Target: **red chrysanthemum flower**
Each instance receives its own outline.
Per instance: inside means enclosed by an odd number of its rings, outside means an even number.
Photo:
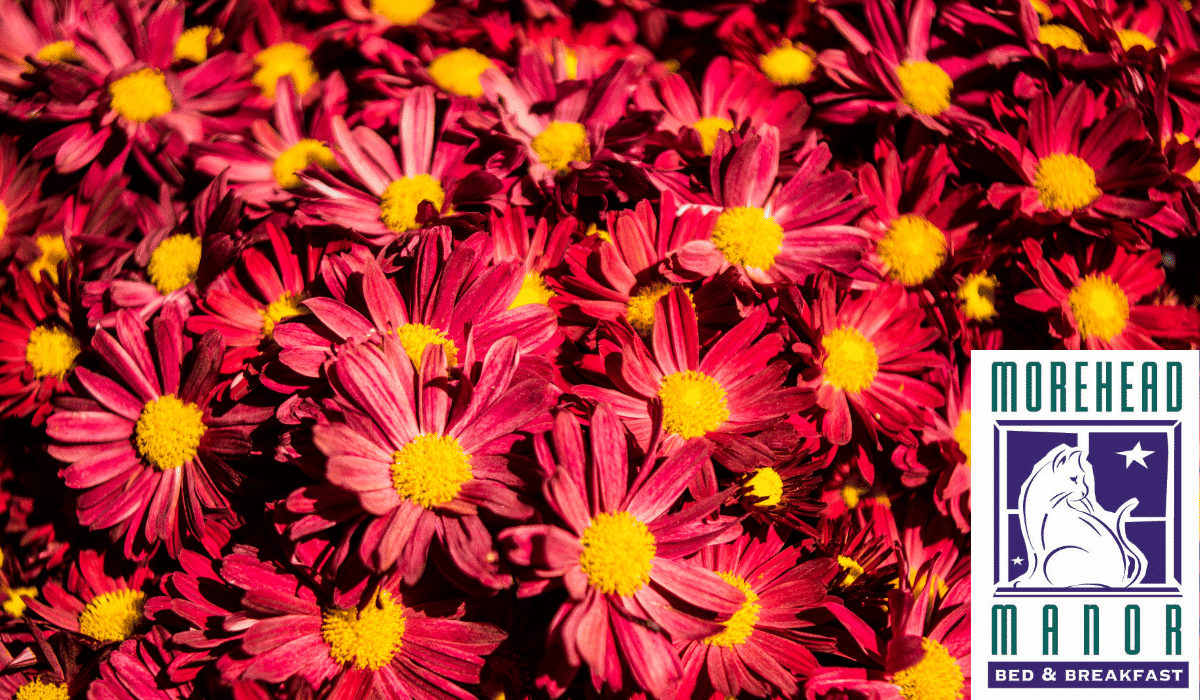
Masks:
[[[679,697],[741,697],[748,694],[756,697],[793,696],[798,692],[796,678],[806,678],[819,664],[813,652],[833,653],[835,645],[831,637],[811,630],[828,614],[823,611],[828,586],[838,568],[833,559],[819,558],[801,562],[802,553],[794,547],[784,547],[784,539],[770,526],[755,534],[745,533],[732,543],[707,547],[689,560],[711,571],[745,594],[746,600],[718,634],[677,646],[683,659],[684,673]]]
[[[14,294],[8,297],[0,316],[0,416],[31,416],[34,425],[40,425],[51,410],[50,401],[59,390],[60,385],[70,374],[82,349],[81,340],[74,334],[69,302],[62,299],[47,277],[36,283],[26,271],[14,275]]]
[[[699,97],[682,75],[658,69],[651,80],[642,80],[633,96],[634,104],[640,109],[664,113],[658,128],[667,135],[667,145],[691,157],[709,156],[713,153],[719,133],[745,129],[754,130],[762,124],[771,124],[780,130],[780,148],[787,153],[800,141],[804,123],[810,110],[801,93],[793,91],[777,94],[776,88],[757,71],[745,65],[733,64],[726,57],[717,57],[706,67]]]
[[[646,192],[649,184],[633,160],[645,149],[641,138],[651,125],[650,119],[627,119],[627,101],[634,88],[635,63],[627,60],[614,64],[605,74],[590,81],[553,81],[546,58],[537,47],[526,47],[521,53],[512,79],[493,66],[480,77],[486,101],[500,113],[500,128],[509,136],[524,144],[531,187],[558,192],[559,202],[572,206],[578,196],[600,196],[612,191],[623,201]],[[543,104],[554,105],[550,111],[541,108]]]
[[[987,127],[987,121],[973,115],[965,108],[981,102],[982,95],[968,96],[957,82],[979,68],[990,69],[987,51],[967,57],[958,52],[947,54],[933,51],[941,42],[931,35],[938,8],[934,0],[919,0],[905,4],[903,17],[897,15],[895,4],[889,0],[866,0],[863,5],[870,34],[869,39],[836,10],[828,9],[825,14],[845,38],[851,49],[842,61],[829,61],[825,67],[847,88],[827,91],[814,99],[819,118],[835,124],[853,124],[875,115],[887,115],[893,118],[911,116],[927,128],[946,134],[953,130],[966,133],[976,133]]]
[[[812,405],[811,392],[784,386],[788,363],[780,357],[784,341],[777,333],[763,334],[770,314],[761,306],[750,311],[747,318],[720,337],[701,358],[695,311],[685,290],[676,288],[656,302],[651,349],[635,334],[623,332],[600,347],[605,366],[620,367],[618,375],[609,377],[617,389],[586,385],[575,386],[571,392],[591,401],[609,403],[645,450],[656,437],[668,455],[695,437],[715,445],[715,458],[738,472],[775,463],[773,446],[757,438],[759,433],[769,432],[790,415]],[[785,443],[780,452],[792,447]]]
[[[945,145],[922,147],[912,157],[901,160],[899,152],[889,144],[878,171],[869,163],[858,171],[858,186],[872,207],[857,224],[869,233],[874,243],[864,262],[879,277],[887,277],[909,287],[926,284],[935,278],[941,270],[951,268],[966,257],[967,249],[974,243],[972,233],[982,220],[983,194],[979,185],[947,186],[947,178],[957,172]]]
[[[39,104],[15,106],[16,116],[69,123],[38,143],[32,152],[39,157],[53,157],[59,172],[75,172],[105,154],[105,161],[112,160],[112,151],[121,151],[116,160],[122,162],[129,148],[113,147],[122,136],[145,174],[155,180],[183,184],[182,161],[189,143],[201,140],[213,127],[214,114],[228,114],[250,94],[250,86],[237,69],[238,55],[227,51],[192,67],[173,66],[175,45],[183,30],[183,7],[163,4],[150,11],[119,12],[114,4],[90,4],[84,13],[73,47],[82,60],[79,66],[55,60],[37,67],[38,79],[56,87]]]
[[[684,243],[706,239],[712,225],[712,217],[698,208],[686,208],[678,214],[676,196],[668,190],[662,194],[658,216],[648,199],[640,201],[634,209],[610,212],[607,224],[610,230],[571,246],[564,255],[564,266],[555,280],[561,291],[564,306],[559,321],[584,326],[576,335],[592,330],[599,321],[625,321],[644,338],[650,335],[654,324],[656,303],[674,287],[699,281],[702,277],[670,262]],[[736,324],[740,319],[736,312],[723,304],[731,292],[728,274],[721,281],[688,288],[687,293],[695,306],[702,342],[707,343],[718,328]]]
[[[272,123],[258,119],[251,125],[249,136],[233,136],[192,144],[196,170],[214,177],[224,172],[232,188],[259,216],[268,213],[272,207],[288,209],[295,201],[294,191],[304,184],[297,174],[311,165],[319,165],[327,170],[337,170],[338,164],[329,144],[332,140],[331,118],[345,115],[346,85],[338,72],[326,80],[320,103],[306,125],[302,104],[290,74],[281,77],[276,88]]]
[[[454,212],[454,207],[473,206],[478,209],[501,204],[493,199],[500,189],[500,180],[476,166],[463,163],[475,140],[455,125],[468,100],[461,98],[451,101],[439,127],[435,128],[436,104],[432,87],[417,88],[400,102],[401,122],[399,155],[382,137],[365,125],[350,130],[340,115],[332,118],[332,135],[335,159],[345,179],[319,169],[297,176],[319,196],[307,196],[300,202],[298,222],[308,225],[339,225],[375,246],[389,243]]]
[[[848,171],[826,171],[832,156],[826,144],[805,146],[798,157],[797,172],[783,186],[776,185],[780,156],[779,130],[766,124],[751,134],[737,148],[727,133],[720,134],[710,163],[711,194],[699,191],[679,177],[653,176],[660,188],[673,190],[685,204],[719,212],[707,239],[685,243],[673,258],[681,268],[706,276],[734,267],[750,280],[762,284],[802,283],[813,274],[826,270],[847,274],[859,266],[867,233],[849,224],[865,205],[863,198],[852,197],[853,177]]]
[[[925,312],[913,306],[903,287],[896,285],[882,287],[872,293],[837,291],[830,275],[824,275],[815,284],[812,304],[806,302],[795,287],[787,290],[801,342],[794,348],[810,365],[801,372],[800,385],[814,389],[823,434],[836,445],[847,445],[853,434],[851,408],[863,425],[870,440],[877,444],[879,431],[911,445],[915,440],[910,431],[924,426],[926,409],[940,407],[944,402],[943,393],[920,378],[929,370],[943,366],[946,360],[935,352],[923,350],[938,338],[938,330],[921,326]]]
[[[295,373],[297,377],[280,377],[270,385],[279,391],[290,391],[295,383],[315,382],[336,347],[351,340],[376,342],[385,335],[398,336],[414,366],[419,364],[424,347],[431,343],[443,346],[449,367],[470,367],[499,339],[511,336],[517,339],[523,357],[548,353],[554,344],[556,322],[554,313],[544,304],[515,305],[523,283],[523,265],[517,261],[488,266],[492,256],[492,239],[481,232],[451,247],[448,229],[441,227],[424,233],[418,245],[415,262],[395,280],[385,277],[377,261],[358,252],[325,258],[323,278],[334,297],[313,297],[302,303],[312,314],[279,324],[272,337],[281,348],[279,363]]]
[[[182,319],[168,306],[148,330],[128,311],[118,312],[114,336],[101,329],[92,337],[91,350],[99,362],[102,372],[80,367],[73,371],[79,397],[63,397],[46,423],[50,455],[66,464],[60,472],[68,487],[79,490],[76,507],[80,523],[95,530],[108,529],[114,541],[123,537],[125,556],[143,558],[163,543],[172,556],[179,553],[184,536],[204,537],[204,512],[213,511],[230,515],[228,497],[242,479],[225,459],[247,454],[250,449],[249,431],[264,418],[261,411],[242,406],[218,415],[212,405],[218,390],[217,377],[225,345],[216,331],[206,334],[192,351],[185,343]]]
[[[345,348],[327,370],[336,404],[328,422],[313,427],[313,444],[326,455],[325,479],[354,495],[367,518],[362,522],[359,553],[363,561],[382,573],[395,569],[410,586],[419,579],[430,556],[443,572],[462,586],[504,588],[512,579],[499,568],[491,537],[479,514],[482,509],[507,520],[522,520],[532,515],[532,507],[517,494],[522,478],[510,470],[504,457],[515,438],[514,433],[546,413],[556,396],[546,380],[522,378],[518,370],[520,355],[515,338],[501,339],[488,350],[477,373],[446,382],[447,353],[443,344],[427,343],[416,367],[401,339],[389,334],[379,347],[364,344]]]
[[[1165,345],[1184,348],[1200,329],[1200,311],[1186,307],[1140,303],[1159,290],[1165,280],[1161,254],[1156,249],[1143,254],[1130,253],[1114,245],[1093,244],[1080,251],[1069,250],[1048,261],[1044,256],[1041,243],[1027,239],[1024,245],[1029,264],[1025,270],[1039,287],[1016,294],[1016,303],[1049,315],[1050,333],[1069,349],[1160,349]]]
[[[1160,149],[1156,148],[1135,108],[1129,105],[1107,108],[1084,84],[1065,87],[1054,96],[1040,91],[1029,105],[1027,125],[1021,128],[1016,138],[995,129],[986,133],[997,154],[1023,180],[1023,184],[992,183],[988,191],[988,200],[997,208],[1009,208],[1040,223],[1053,224],[1067,222],[1084,233],[1136,242],[1145,237],[1129,220],[1174,235],[1182,221],[1175,217],[1160,215],[1165,203],[1147,198],[1145,191],[1166,179],[1167,171]]]
[[[221,368],[222,373],[233,373],[260,353],[260,346],[271,339],[276,325],[287,318],[308,313],[301,305],[308,295],[323,253],[322,248],[313,244],[306,234],[297,234],[295,243],[275,224],[266,224],[268,251],[255,247],[245,249],[234,266],[224,272],[205,289],[204,297],[198,302],[198,313],[187,319],[187,330],[201,335],[210,330],[217,330],[227,345]]]
[[[551,475],[543,490],[553,516],[550,524],[523,525],[503,531],[499,538],[512,563],[528,568],[521,586],[522,595],[538,594],[552,582],[565,586],[568,596],[550,624],[548,648],[537,685],[557,698],[564,692],[582,665],[587,664],[592,688],[620,692],[640,689],[657,698],[673,698],[683,669],[671,643],[704,638],[723,632],[722,624],[745,604],[746,596],[713,573],[683,560],[707,544],[728,541],[737,534],[736,519],[710,516],[727,494],[718,494],[672,513],[672,508],[707,456],[708,445],[695,439],[664,461],[655,452],[647,456],[639,469],[629,463],[623,429],[614,411],[602,403],[591,415],[589,445],[585,445],[579,421],[567,411],[558,413],[551,441],[537,437],[536,449],[542,470]]]
[[[53,626],[82,636],[95,646],[117,643],[130,639],[145,622],[143,610],[146,596],[144,589],[154,574],[145,563],[138,565],[130,576],[109,576],[105,571],[105,553],[82,549],[74,566],[70,569],[65,587],[53,582],[46,584],[41,591],[46,603],[33,599],[28,602],[32,612]]]

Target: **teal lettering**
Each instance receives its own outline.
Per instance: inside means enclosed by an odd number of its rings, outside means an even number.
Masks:
[[[1041,408],[1041,388],[1042,370],[1040,362],[1029,362],[1026,366],[1026,407],[1029,412],[1038,412]]]
[[[1166,606],[1166,655],[1181,655],[1182,628],[1182,615],[1181,606],[1172,604]]]
[[[1043,609],[1043,655],[1058,655],[1058,608],[1054,605],[1045,605]]]
[[[1066,367],[1064,362],[1054,361],[1050,363],[1050,408],[1051,412],[1066,411]]]
[[[1128,392],[1134,386],[1128,382],[1128,369],[1134,366],[1134,362],[1120,362],[1121,388],[1121,412],[1133,412],[1134,408],[1128,404]]]
[[[1136,655],[1140,653],[1140,606],[1132,604],[1125,607],[1125,653],[1128,655]]]
[[[1099,637],[1099,609],[1097,605],[1087,604],[1084,607],[1084,655],[1098,655],[1100,652]]]
[[[1144,413],[1148,411],[1153,412],[1157,412],[1157,363],[1153,362],[1144,362],[1142,366],[1142,392],[1141,409]]]
[[[1167,363],[1166,380],[1166,410],[1169,412],[1178,412],[1182,410],[1182,367],[1181,363],[1172,361]]]
[[[1076,382],[1075,399],[1075,411],[1080,412],[1087,412],[1088,408],[1082,405],[1082,400],[1083,390],[1088,387],[1083,381],[1083,369],[1087,366],[1088,362],[1075,362],[1075,378]]]
[[[1097,412],[1104,411],[1112,412],[1112,362],[1096,362],[1096,408]],[[1107,372],[1107,379],[1105,379],[1105,372]]]
[[[1017,368],[1015,362],[994,362],[992,366],[992,411],[1017,411]],[[1009,398],[1011,394],[1011,410]],[[1010,379],[1012,383],[1010,388],[1009,383]],[[999,408],[996,407],[999,400]]]
[[[1016,605],[992,605],[992,655],[1017,655],[1017,616]],[[1010,618],[1012,631],[1011,636],[1011,648],[1009,644],[1010,638],[1009,634]],[[999,631],[999,646],[997,640]]]

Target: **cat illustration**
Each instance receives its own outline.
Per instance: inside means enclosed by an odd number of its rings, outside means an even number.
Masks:
[[[1096,501],[1093,468],[1082,449],[1061,445],[1052,450],[1036,464],[1021,489],[1020,500],[1021,525],[1028,552],[1028,571],[1013,584],[1018,587],[1088,587],[1121,588],[1137,585],[1144,577],[1147,561],[1144,554],[1126,537],[1125,527],[1128,514],[1138,506],[1138,499],[1129,499],[1114,513],[1103,509]]]

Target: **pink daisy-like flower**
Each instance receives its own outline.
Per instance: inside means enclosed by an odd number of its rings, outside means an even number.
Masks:
[[[105,571],[105,553],[83,549],[69,572],[65,587],[53,582],[46,584],[41,591],[46,603],[33,599],[28,602],[30,610],[53,626],[82,636],[95,646],[121,642],[130,638],[145,621],[143,611],[146,595],[143,589],[153,574],[145,562],[136,567],[131,576],[111,577]]]
[[[650,128],[648,120],[622,122],[626,117],[627,100],[634,89],[635,63],[627,60],[614,64],[605,74],[590,81],[553,81],[546,58],[538,47],[526,47],[520,54],[515,74],[511,79],[493,66],[480,76],[485,98],[500,114],[500,129],[526,147],[529,177],[535,187],[558,191],[561,203],[570,204],[579,196],[600,196],[613,190],[622,202],[649,189],[644,176],[633,160],[643,149],[641,136]],[[543,104],[554,105],[550,111],[541,108]]]
[[[221,577],[244,593],[235,614],[240,644],[235,652],[223,658],[221,673],[227,683],[239,680],[281,683],[297,677],[325,697],[419,697],[437,700],[475,700],[462,685],[478,683],[484,657],[503,641],[505,634],[492,625],[455,619],[461,599],[424,602],[421,595],[399,587],[396,578],[385,580],[354,594],[335,591],[304,571],[293,572],[263,557],[249,546],[221,560]]]
[[[50,400],[60,389],[60,385],[70,374],[82,349],[80,339],[75,336],[68,302],[64,301],[46,276],[38,283],[26,272],[18,272],[14,277],[14,294],[7,299],[0,317],[0,397],[0,416],[31,416],[34,425],[40,425],[51,410]]]
[[[94,530],[108,529],[114,541],[123,537],[125,557],[145,557],[162,542],[172,556],[177,555],[185,536],[204,537],[204,512],[230,514],[228,497],[242,478],[225,460],[250,452],[249,431],[264,418],[261,411],[242,406],[217,415],[213,407],[224,344],[217,332],[206,333],[193,351],[185,343],[182,318],[169,306],[147,328],[127,310],[118,312],[115,327],[116,337],[101,329],[92,337],[91,348],[103,372],[80,367],[73,371],[79,397],[63,398],[46,422],[50,455],[67,464],[59,471],[67,486],[80,492],[75,505],[80,523]]]
[[[1038,286],[1017,294],[1014,299],[1017,303],[1047,315],[1051,334],[1069,349],[1159,349],[1164,346],[1183,347],[1200,329],[1200,311],[1186,307],[1143,303],[1162,286],[1165,280],[1161,253],[1153,249],[1144,254],[1130,253],[1119,247],[1106,244],[1092,244],[1083,249],[1068,249],[1048,260],[1044,256],[1041,243],[1026,239],[1024,246],[1029,262],[1026,271]]]
[[[761,284],[800,283],[824,269],[846,274],[858,267],[868,234],[850,223],[866,204],[862,198],[852,197],[853,177],[848,171],[826,171],[832,156],[826,144],[806,147],[798,157],[797,173],[781,186],[776,185],[780,156],[779,129],[765,124],[749,135],[737,148],[726,132],[719,135],[710,166],[711,194],[694,189],[678,178],[654,176],[661,189],[671,188],[686,206],[700,206],[706,211],[719,211],[708,239],[685,243],[672,259],[681,268],[707,277],[734,266],[748,279]]]
[[[965,603],[948,604],[937,602],[918,585],[914,587],[905,582],[889,596],[890,628],[893,638],[887,643],[886,668],[891,682],[899,687],[903,698],[920,698],[939,692],[944,696],[970,698],[971,670],[969,579],[963,578],[956,593],[966,594]]]
[[[73,172],[98,159],[118,133],[133,147],[132,154],[145,173],[155,180],[182,184],[181,167],[187,144],[203,138],[214,114],[230,112],[250,94],[250,83],[238,79],[237,54],[228,51],[190,68],[173,68],[175,44],[183,29],[183,7],[163,4],[150,12],[118,12],[114,5],[92,4],[85,10],[74,49],[83,60],[80,66],[56,61],[38,67],[39,78],[55,86],[46,105],[38,104],[38,119],[71,123],[39,142],[32,152],[39,157],[53,157],[59,172]]]
[[[187,330],[201,335],[210,330],[217,330],[227,345],[221,368],[222,373],[233,373],[259,354],[262,343],[271,339],[276,325],[285,319],[306,313],[301,304],[306,298],[322,256],[322,248],[313,244],[306,234],[297,234],[295,243],[275,224],[267,224],[267,250],[254,247],[245,249],[234,266],[224,272],[206,288],[204,296],[198,303],[198,313],[187,319]]]
[[[516,338],[523,356],[544,354],[552,348],[556,324],[554,313],[544,304],[515,305],[523,283],[522,264],[516,261],[487,266],[492,257],[491,237],[481,232],[454,246],[452,252],[448,230],[443,227],[425,232],[417,246],[415,262],[396,280],[385,277],[377,261],[346,255],[325,257],[324,281],[334,297],[312,297],[302,304],[313,314],[278,325],[272,337],[281,348],[279,363],[309,382],[319,378],[322,364],[332,356],[333,348],[352,340],[376,340],[388,334],[400,340],[414,367],[419,365],[424,348],[431,343],[443,346],[448,367],[470,367],[499,339],[510,336]]]
[[[867,0],[863,4],[870,37],[865,36],[836,10],[827,10],[825,14],[846,39],[852,51],[841,61],[829,61],[826,66],[847,89],[827,91],[814,100],[820,118],[836,124],[853,124],[874,115],[897,117],[911,116],[931,130],[948,134],[952,129],[975,134],[987,126],[986,120],[970,114],[965,107],[977,106],[984,98],[983,93],[967,94],[956,83],[976,69],[991,68],[987,51],[968,57],[959,52],[953,53],[934,51],[940,47],[931,34],[938,7],[934,0],[917,0],[904,5],[904,17],[897,16],[895,4],[887,0]]]
[[[474,139],[456,128],[456,122],[469,101],[465,98],[452,99],[439,127],[435,128],[436,105],[433,88],[425,87],[414,89],[400,104],[400,159],[382,137],[366,126],[356,126],[352,132],[340,116],[332,118],[332,133],[336,160],[347,180],[325,171],[311,171],[298,176],[321,197],[306,197],[300,202],[298,222],[308,225],[334,224],[345,228],[374,245],[383,245],[420,228],[443,215],[452,215],[454,207],[500,205],[491,199],[500,192],[500,180],[479,168],[463,163]]]
[[[332,140],[331,117],[345,113],[346,85],[338,72],[326,79],[320,103],[306,126],[302,105],[290,75],[279,78],[273,109],[273,124],[259,119],[251,125],[249,137],[237,135],[192,144],[196,169],[212,177],[224,172],[232,188],[248,205],[264,215],[273,207],[286,208],[295,202],[294,190],[304,185],[297,173],[314,164],[329,170],[337,170],[338,164],[328,143]]]
[[[812,304],[806,302],[795,287],[786,291],[800,341],[794,348],[809,366],[801,372],[800,386],[814,389],[822,433],[837,446],[849,443],[853,434],[852,414],[860,419],[871,441],[877,444],[879,430],[909,445],[916,442],[910,430],[924,427],[924,410],[943,406],[944,394],[921,378],[928,371],[943,366],[945,359],[936,352],[923,350],[939,337],[937,329],[921,326],[926,314],[913,306],[903,287],[896,285],[882,287],[871,293],[836,290],[830,275],[824,275],[815,284]]]
[[[810,110],[801,93],[793,90],[778,95],[775,87],[755,70],[747,66],[731,63],[727,57],[717,57],[706,67],[699,97],[680,74],[661,71],[651,80],[642,80],[633,96],[635,105],[643,110],[663,112],[663,118],[658,128],[670,136],[668,145],[692,157],[712,155],[718,134],[745,128],[752,130],[765,123],[779,128],[781,151],[789,151],[800,139],[804,123]]]
[[[726,622],[720,633],[678,646],[684,664],[684,676],[680,686],[680,697],[710,697],[714,692],[722,697],[742,697],[747,694],[757,697],[793,696],[799,691],[795,679],[807,677],[819,664],[813,652],[833,652],[835,645],[833,639],[810,630],[827,614],[823,610],[829,584],[838,568],[832,558],[801,560],[801,552],[793,547],[784,547],[784,541],[774,529],[767,526],[756,534],[746,533],[731,543],[706,547],[689,560],[713,572],[745,594],[747,602]]]
[[[31,65],[26,59],[31,56],[40,61],[79,62],[81,58],[75,48],[74,33],[80,23],[81,4],[74,2],[32,4],[28,13],[23,4],[14,0],[4,0],[0,5],[0,84],[8,88],[0,94],[0,112],[13,101],[13,97],[31,84],[22,76],[30,71]]]
[[[517,372],[521,357],[516,340],[508,337],[490,346],[477,373],[446,383],[447,354],[443,345],[427,343],[416,368],[401,340],[389,334],[378,347],[365,344],[344,348],[328,369],[336,409],[330,412],[330,421],[313,427],[313,444],[326,455],[325,479],[355,496],[366,517],[361,526],[359,554],[364,562],[381,572],[394,570],[411,585],[419,579],[430,557],[443,573],[464,586],[500,589],[512,581],[499,567],[491,536],[480,517],[481,510],[508,520],[522,520],[533,514],[532,508],[518,496],[523,478],[509,468],[505,456],[514,441],[514,433],[540,417],[555,403],[555,392],[545,380],[522,378]]]
[[[807,391],[783,386],[787,373],[787,362],[780,357],[784,340],[775,333],[763,335],[769,314],[763,306],[750,311],[746,319],[720,337],[701,358],[695,311],[684,289],[676,288],[656,302],[651,351],[636,334],[620,334],[618,341],[600,349],[606,365],[619,366],[619,374],[611,378],[617,389],[586,385],[574,386],[572,392],[588,400],[610,404],[644,450],[648,448],[658,425],[664,454],[670,454],[694,437],[713,443],[717,460],[740,472],[774,463],[773,449],[756,435],[777,426],[786,417],[811,405],[813,396]]]
[[[988,190],[989,201],[998,208],[1012,208],[1023,216],[1045,224],[1069,222],[1075,229],[1098,236],[1137,241],[1147,237],[1125,219],[1171,234],[1178,233],[1179,218],[1161,214],[1165,203],[1147,198],[1145,191],[1166,179],[1168,175],[1160,149],[1156,148],[1136,110],[1130,105],[1107,109],[1084,84],[1065,87],[1055,96],[1040,92],[1029,105],[1027,128],[1021,128],[1017,138],[996,130],[988,130],[987,137],[1003,160],[1024,181],[1019,186],[996,181]]]
[[[608,232],[571,246],[564,256],[565,267],[556,278],[564,306],[560,320],[582,325],[589,331],[600,321],[625,321],[642,336],[649,336],[655,320],[655,303],[675,286],[698,281],[699,276],[671,265],[670,258],[687,242],[706,239],[712,225],[712,216],[697,208],[687,208],[677,214],[677,199],[671,191],[663,192],[657,216],[649,200],[641,200],[634,209],[608,213]],[[715,331],[715,327],[736,324],[741,317],[721,303],[729,291],[728,278],[687,292],[695,305],[702,341],[706,343]]]
[[[956,257],[961,258],[974,240],[971,234],[979,226],[983,201],[982,189],[977,185],[947,186],[947,178],[957,173],[945,145],[920,148],[912,157],[902,160],[897,150],[889,143],[878,172],[873,165],[863,165],[858,174],[859,189],[873,206],[857,224],[870,234],[875,245],[863,262],[881,278],[888,277],[906,286],[913,287],[932,282],[941,270],[952,267]]]
[[[670,512],[710,450],[704,442],[695,439],[666,460],[651,452],[639,468],[629,463],[624,432],[614,411],[602,403],[591,415],[588,445],[577,418],[565,411],[558,413],[550,441],[538,436],[535,446],[541,468],[551,475],[543,490],[553,516],[550,523],[518,526],[501,532],[500,540],[511,562],[527,569],[521,584],[521,595],[537,594],[554,581],[565,587],[568,596],[550,624],[548,648],[537,685],[554,697],[561,696],[584,663],[588,666],[591,684],[597,692],[606,687],[614,692],[641,690],[656,698],[673,698],[683,669],[671,643],[706,638],[724,631],[721,623],[740,610],[747,597],[713,573],[683,559],[707,544],[728,541],[737,535],[736,519],[710,516],[727,494],[719,494]]]

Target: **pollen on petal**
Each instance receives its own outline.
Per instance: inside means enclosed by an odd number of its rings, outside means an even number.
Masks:
[[[1086,337],[1095,337],[1110,341],[1125,329],[1130,315],[1129,299],[1121,287],[1106,273],[1086,275],[1068,294],[1068,300],[1080,334]]]
[[[1041,158],[1036,168],[1034,184],[1041,202],[1046,209],[1073,211],[1087,207],[1097,200],[1102,193],[1096,183],[1096,174],[1087,161],[1073,154],[1056,153]]]
[[[258,67],[251,79],[252,83],[257,86],[266,98],[274,99],[277,84],[280,78],[290,75],[297,95],[302,96],[319,80],[309,49],[302,45],[292,42],[280,42],[259,51],[254,57],[254,62]]]
[[[719,428],[729,417],[725,391],[715,379],[699,371],[687,370],[673,373],[663,378],[658,397],[662,403],[662,424],[665,431],[687,439],[703,436]]]
[[[552,121],[543,131],[531,140],[530,146],[545,167],[560,173],[564,173],[570,170],[569,163],[574,162],[587,162],[591,160],[590,144],[586,130],[582,124],[575,122]]]
[[[329,648],[329,656],[339,664],[350,665],[359,670],[377,670],[391,663],[402,647],[406,628],[406,616],[403,604],[394,600],[391,594],[386,591],[380,591],[361,608],[349,609],[327,608],[322,613],[321,636]]]
[[[187,285],[195,279],[199,269],[202,251],[201,241],[193,235],[177,234],[166,238],[158,245],[152,253],[146,269],[147,276],[161,294],[169,294]]]
[[[835,387],[851,393],[860,393],[871,385],[878,371],[878,357],[874,344],[869,340],[856,328],[843,326],[828,333],[821,340],[821,344],[827,354],[823,362],[825,380]]]
[[[783,44],[760,56],[759,65],[765,76],[774,84],[780,86],[792,86],[805,84],[811,80],[817,64],[815,51],[803,45],[795,45],[786,40]]]
[[[712,241],[729,263],[764,270],[770,268],[782,248],[784,233],[782,226],[758,207],[732,207],[722,212],[717,219],[712,234]]]
[[[134,429],[134,443],[139,454],[151,465],[160,470],[169,470],[181,467],[197,455],[202,437],[207,431],[202,410],[193,403],[184,401],[173,395],[164,395],[145,404]]]
[[[435,508],[450,502],[459,494],[463,485],[472,479],[470,456],[464,452],[454,436],[434,434],[420,434],[394,453],[391,470],[393,485],[400,497],[411,501],[427,509]]]
[[[469,48],[460,48],[440,55],[431,62],[427,69],[436,84],[443,90],[452,94],[476,98],[482,97],[483,91],[479,76],[492,65],[491,59],[476,50]]]
[[[996,302],[996,291],[999,282],[997,278],[985,272],[979,272],[968,275],[962,282],[956,294],[957,298],[963,303],[962,310],[968,318],[979,321],[989,319],[997,315]]]
[[[881,258],[889,265],[889,276],[906,285],[919,285],[926,281],[940,268],[946,257],[947,242],[945,234],[927,219],[919,215],[905,214],[895,219],[888,228],[885,237],[877,244],[876,249]]]
[[[80,343],[68,330],[55,326],[40,325],[31,330],[25,353],[27,363],[33,368],[35,377],[40,378],[53,376],[61,380],[74,365],[76,359],[81,351]]]

